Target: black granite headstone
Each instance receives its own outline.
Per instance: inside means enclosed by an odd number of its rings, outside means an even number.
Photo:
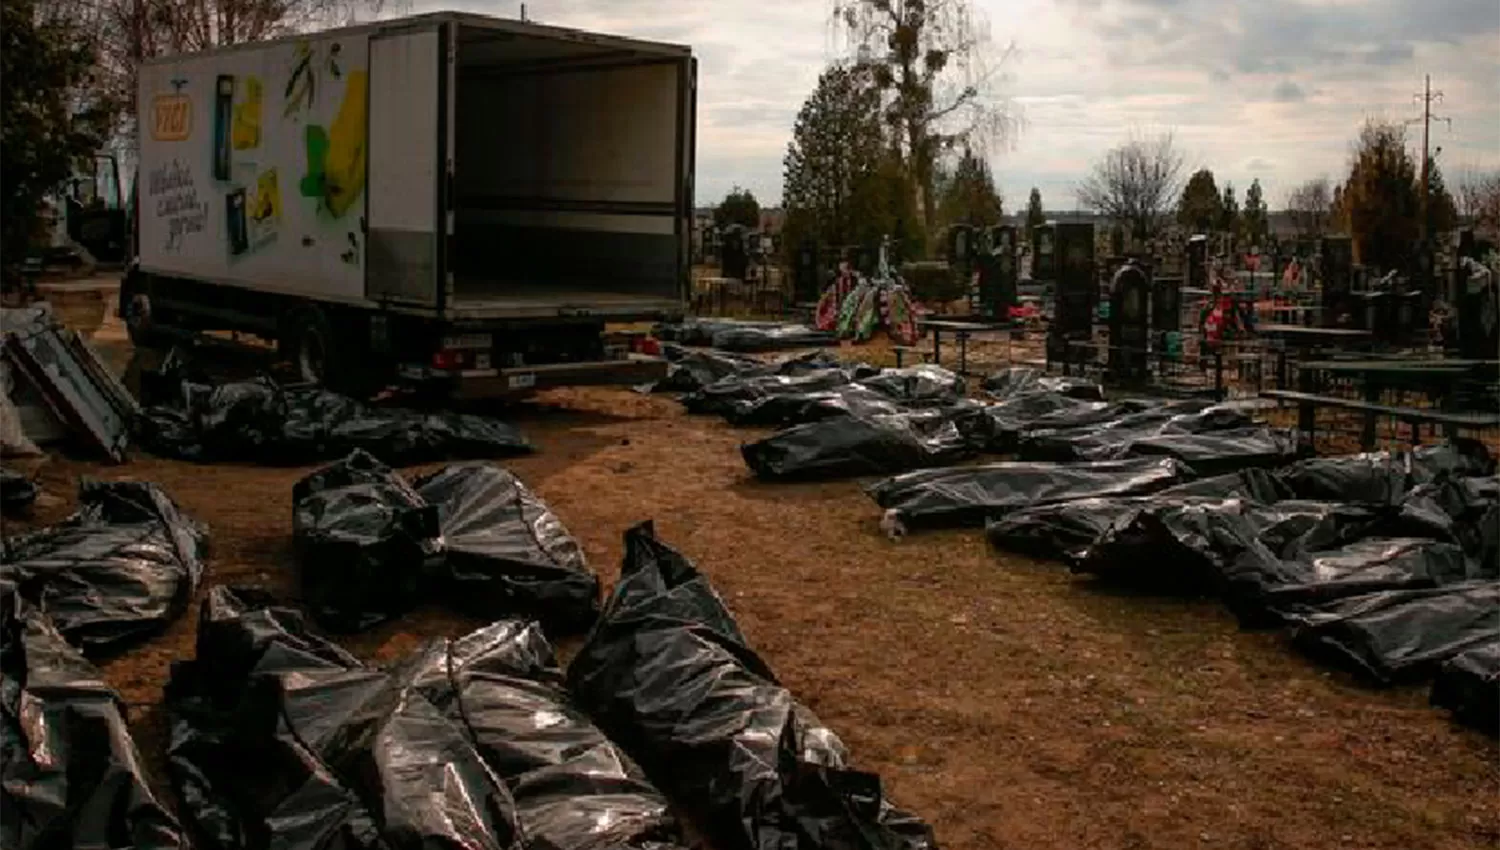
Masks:
[[[1149,313],[1148,307],[1151,291],[1150,281],[1145,271],[1133,262],[1127,262],[1114,275],[1110,289],[1110,330],[1109,373],[1117,380],[1144,380],[1147,373],[1147,352],[1150,334]]]

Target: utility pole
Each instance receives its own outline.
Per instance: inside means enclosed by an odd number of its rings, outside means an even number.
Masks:
[[[1422,102],[1423,114],[1420,119],[1410,119],[1404,122],[1408,125],[1422,123],[1422,152],[1419,205],[1421,239],[1425,243],[1429,236],[1428,230],[1429,224],[1429,147],[1430,125],[1433,120],[1446,122],[1450,130],[1452,125],[1451,118],[1432,116],[1431,109],[1433,103],[1442,103],[1444,95],[1441,91],[1434,92],[1431,87],[1431,74],[1425,76],[1424,92],[1413,95],[1413,99]]]

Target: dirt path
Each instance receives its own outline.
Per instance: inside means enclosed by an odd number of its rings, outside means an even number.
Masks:
[[[746,632],[786,684],[846,739],[861,766],[880,772],[896,800],[929,819],[946,848],[1245,848],[1472,848],[1500,843],[1500,770],[1495,742],[1450,726],[1444,714],[1426,706],[1424,690],[1371,692],[1303,660],[1275,634],[1243,634],[1219,604],[1166,601],[1104,592],[1057,566],[992,553],[980,533],[923,534],[893,544],[878,532],[878,512],[853,483],[769,486],[751,482],[736,447],[750,432],[682,414],[674,401],[609,390],[558,391],[516,417],[541,451],[508,464],[541,494],[582,541],[595,568],[611,579],[618,568],[621,532],[632,522],[654,517],[661,536],[696,559],[730,603]],[[263,585],[295,597],[290,564],[291,484],[306,471],[193,465],[141,457],[128,466],[109,469],[56,459],[41,479],[51,493],[68,493],[77,474],[154,479],[214,531],[209,581]],[[157,705],[170,662],[193,655],[193,615],[156,640],[105,666],[105,675],[125,695],[142,749],[159,772],[165,740]],[[458,634],[475,624],[430,608],[346,643],[365,658],[393,658],[427,637]],[[71,496],[40,511],[52,520],[70,508]]]

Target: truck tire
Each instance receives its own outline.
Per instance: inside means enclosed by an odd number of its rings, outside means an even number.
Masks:
[[[292,365],[298,380],[320,386],[359,399],[367,399],[384,387],[380,370],[371,366],[360,335],[336,333],[325,310],[308,304],[293,310],[285,317],[278,345],[279,352]]]

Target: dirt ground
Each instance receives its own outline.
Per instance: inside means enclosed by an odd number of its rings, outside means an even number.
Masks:
[[[1301,658],[1279,634],[1241,632],[1222,605],[1126,595],[1072,576],[1057,565],[994,552],[977,531],[920,534],[892,543],[878,529],[879,512],[854,482],[767,485],[752,480],[737,447],[762,432],[684,415],[675,401],[618,390],[556,390],[509,413],[540,449],[534,456],[507,461],[563,518],[607,582],[617,574],[623,530],[645,518],[711,576],[755,645],[786,685],[846,739],[859,766],[879,772],[894,800],[928,818],[945,848],[1243,848],[1473,848],[1500,844],[1500,747],[1427,706],[1425,688],[1375,692]],[[290,556],[291,487],[308,469],[202,466],[141,456],[118,468],[57,457],[41,469],[40,482],[50,495],[33,521],[54,521],[69,511],[77,476],[154,480],[213,531],[208,583],[252,584],[297,598]],[[157,638],[102,667],[127,702],[138,744],[160,779],[166,733],[158,704],[171,662],[193,656],[196,610]],[[344,644],[365,659],[394,659],[429,637],[458,635],[479,624],[430,607]],[[121,355],[119,336],[108,326],[95,337],[113,361]]]

